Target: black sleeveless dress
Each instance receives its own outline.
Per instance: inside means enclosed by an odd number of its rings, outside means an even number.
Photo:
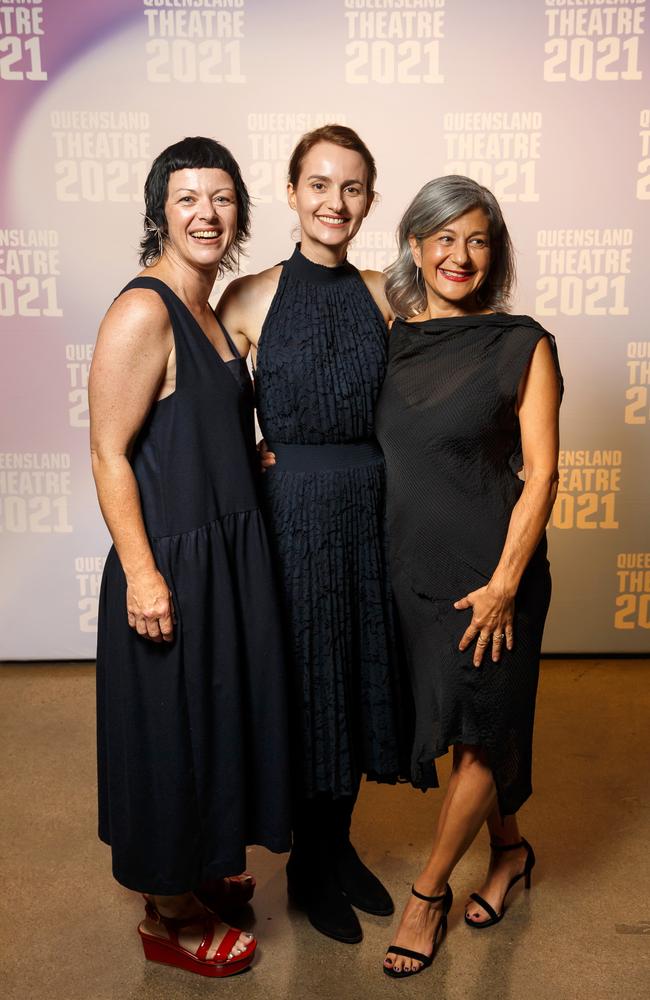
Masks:
[[[197,887],[202,881],[244,871],[246,844],[260,844],[279,852],[290,845],[286,695],[283,652],[269,548],[259,506],[252,389],[245,362],[230,343],[236,360],[224,362],[181,300],[158,278],[136,278],[123,289],[148,288],[160,294],[170,314],[176,353],[176,390],[153,406],[133,448],[131,463],[138,483],[144,520],[156,563],[172,592],[177,621],[173,644],[157,644],[136,634],[127,624],[124,575],[115,548],[110,549],[104,572],[99,606],[97,676],[99,803],[99,835],[112,847],[114,876],[129,889],[174,895]]]
[[[332,268],[310,262],[297,249],[284,265],[278,287],[260,336],[256,377],[258,416],[263,434],[278,461],[263,477],[268,526],[280,570],[294,680],[294,723],[298,786],[305,797],[326,791],[336,797],[356,794],[361,772],[375,779],[395,781],[400,771],[398,722],[400,695],[395,654],[385,527],[385,465],[374,435],[375,407],[386,366],[387,332],[383,318],[356,269],[348,263]]]
[[[531,792],[531,748],[540,648],[552,588],[543,537],[522,578],[515,601],[514,651],[504,650],[497,665],[487,655],[481,668],[472,667],[473,644],[462,654],[457,646],[473,612],[455,610],[452,603],[486,584],[499,561],[512,510],[524,487],[518,474],[522,463],[520,428],[516,412],[517,391],[538,340],[548,337],[562,384],[553,338],[530,317],[495,314],[407,323],[397,319],[390,336],[390,360],[377,414],[377,433],[386,457],[388,476],[388,510],[392,577],[412,680],[416,715],[416,730],[411,769],[416,786],[437,787],[435,760],[456,743],[480,745],[487,749],[502,815],[516,812]]]

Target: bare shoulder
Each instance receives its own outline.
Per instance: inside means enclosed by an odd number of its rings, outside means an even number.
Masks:
[[[385,291],[386,275],[382,272],[371,270],[364,270],[359,272],[365,284],[382,314],[387,324],[390,324],[394,318],[392,309],[386,297]]]
[[[261,299],[268,299],[269,304],[277,288],[281,271],[281,266],[277,265],[255,274],[242,276],[235,279],[226,288],[217,305],[217,312],[221,312],[222,308],[247,307]]]
[[[527,368],[519,385],[518,397],[520,413],[527,403],[530,406],[542,401],[550,404],[554,410],[559,407],[562,392],[561,379],[548,335],[543,335],[537,342],[534,348]]]
[[[146,343],[150,344],[168,339],[171,329],[169,314],[164,302],[158,293],[151,289],[135,288],[123,293],[112,303],[100,325],[98,343],[107,341],[120,342],[137,339],[140,344]]]
[[[280,265],[276,265],[257,274],[244,276],[234,279],[225,290],[216,307],[216,312],[231,335],[241,335],[251,343],[256,344],[265,318],[277,289],[282,269]]]

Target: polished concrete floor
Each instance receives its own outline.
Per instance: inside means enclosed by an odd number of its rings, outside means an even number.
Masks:
[[[650,765],[650,660],[547,661],[543,666],[536,731],[535,794],[521,814],[522,828],[539,855],[531,894],[516,889],[504,923],[478,934],[462,924],[463,895],[478,885],[485,865],[486,839],[482,834],[453,874],[456,902],[452,911],[450,933],[431,969],[408,981],[395,982],[382,975],[381,958],[396,920],[361,915],[365,940],[358,946],[341,945],[314,932],[303,915],[287,906],[283,873],[285,858],[252,848],[248,865],[258,876],[257,896],[240,923],[254,928],[261,944],[252,970],[227,980],[210,980],[144,961],[135,928],[142,914],[142,901],[111,880],[109,851],[95,836],[94,671],[91,665],[5,665],[0,668],[0,758],[2,793],[0,833],[2,903],[0,995],[6,1000],[196,1000],[216,994],[250,1000],[311,997],[341,1000],[410,996],[450,1000],[639,1000],[650,995],[650,807],[648,796]],[[355,817],[354,839],[365,859],[379,873],[400,905],[426,851],[440,803],[440,792],[419,793],[409,788],[365,785]]]

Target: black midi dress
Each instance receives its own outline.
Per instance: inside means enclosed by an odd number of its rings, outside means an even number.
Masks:
[[[290,843],[286,687],[280,620],[267,538],[259,505],[252,388],[243,358],[224,362],[183,302],[160,279],[136,278],[124,289],[143,288],[158,292],[169,310],[176,352],[176,390],[153,406],[132,450],[131,463],[138,485],[145,525],[157,567],[171,589],[177,622],[173,642],[157,644],[138,635],[127,623],[124,574],[114,547],[105,564],[99,605],[97,673],[99,813],[99,836],[111,846],[116,880],[134,890],[172,895],[193,889],[206,880],[244,871],[246,844],[261,844],[274,851],[287,850]]]
[[[255,379],[260,427],[278,462],[263,475],[268,526],[280,573],[293,678],[293,721],[297,787],[303,798],[326,792],[335,797],[356,795],[361,775],[394,782],[400,772],[400,687],[397,674],[385,523],[385,465],[374,435],[375,406],[386,369],[387,337],[385,322],[357,270],[349,263],[331,268],[310,262],[298,249],[283,265],[279,284],[261,333]]]
[[[495,780],[501,814],[515,813],[531,793],[532,735],[542,633],[550,599],[551,584],[544,537],[524,572],[515,600],[514,650],[503,649],[500,662],[494,665],[487,650],[481,669],[472,667],[473,646],[461,653],[457,646],[472,617],[472,610],[456,611],[452,603],[487,584],[499,560],[513,507],[521,494],[521,438],[516,408],[518,388],[539,338],[548,337],[561,381],[553,338],[530,317],[494,314],[408,323],[398,319],[392,328],[388,370],[378,409],[376,430],[386,458],[388,477],[388,511],[392,578],[412,681],[416,716],[416,731],[411,767],[414,784],[423,787],[438,787],[435,760],[457,742],[485,747]]]

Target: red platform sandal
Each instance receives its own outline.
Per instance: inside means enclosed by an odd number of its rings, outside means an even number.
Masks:
[[[238,940],[241,930],[232,928],[227,931],[214,956],[208,959],[215,932],[222,922],[211,916],[182,918],[169,918],[161,915],[151,901],[147,901],[145,909],[147,919],[164,927],[169,937],[165,938],[147,933],[142,922],[138,928],[146,958],[155,962],[172,965],[197,974],[210,977],[226,977],[240,973],[249,967],[253,959],[257,943],[253,937],[242,953],[229,956],[232,948]],[[200,928],[202,939],[196,951],[191,951],[180,944],[178,931],[191,927]]]

